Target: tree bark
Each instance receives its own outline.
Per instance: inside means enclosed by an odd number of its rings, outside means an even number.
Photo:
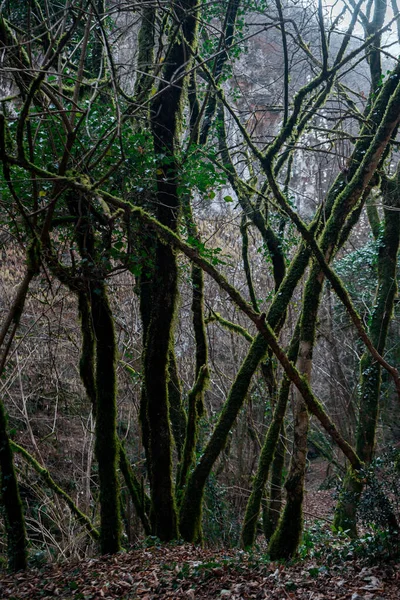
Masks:
[[[4,508],[7,542],[8,566],[11,571],[17,571],[27,569],[27,542],[22,504],[19,493],[18,485],[13,462],[13,455],[7,431],[7,420],[3,402],[0,402],[0,457],[1,479],[2,500]]]
[[[151,294],[152,303],[144,353],[144,387],[149,444],[151,499],[151,518],[153,533],[165,542],[178,536],[177,518],[172,475],[171,438],[168,392],[168,357],[173,334],[173,325],[177,300],[177,267],[175,249],[156,240],[155,256]],[[192,53],[197,41],[197,3],[193,0],[181,0],[174,4],[177,28],[170,46],[158,91],[151,105],[151,126],[157,163],[157,199],[156,216],[161,223],[176,232],[181,210],[181,202],[178,188],[179,178],[179,166],[177,160],[177,139],[181,126],[182,100]]]
[[[94,333],[96,340],[96,434],[95,449],[99,472],[101,523],[100,532],[100,544],[102,554],[112,554],[118,552],[121,548],[121,526],[119,496],[119,483],[117,471],[118,459],[118,444],[116,432],[117,416],[116,391],[116,346],[113,319],[107,296],[104,281],[91,282],[90,288],[93,326]]]
[[[396,209],[384,208],[384,229],[379,239],[378,262],[378,281],[373,311],[369,331],[371,341],[380,354],[384,352],[390,324],[393,314],[394,302],[397,292],[397,262],[400,234],[400,221],[398,209],[399,179],[399,171],[393,180],[388,179],[383,181],[382,188],[384,205]],[[369,352],[365,352],[360,362],[360,379],[359,412],[356,439],[356,450],[361,459],[366,465],[370,464],[373,458],[379,409],[381,381],[381,365],[375,361]],[[353,537],[357,535],[356,511],[366,480],[349,470],[345,479],[339,501],[335,511],[334,526],[349,532]]]

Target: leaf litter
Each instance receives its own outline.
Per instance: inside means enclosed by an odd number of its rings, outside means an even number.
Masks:
[[[217,551],[189,545],[164,545],[160,544],[116,555],[82,560],[75,563],[53,564],[14,575],[3,574],[0,580],[0,600],[43,600],[57,598],[72,600],[142,600],[175,599],[198,600],[215,599],[240,600],[400,600],[400,573],[399,564],[393,561],[377,565],[363,564],[360,559],[344,561],[328,566],[317,564],[315,559],[308,559],[288,565],[269,562],[261,552],[247,553],[239,550]]]

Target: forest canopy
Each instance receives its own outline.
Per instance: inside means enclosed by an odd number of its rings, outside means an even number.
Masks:
[[[0,300],[0,461],[5,543],[10,570],[26,569],[29,548],[41,548],[50,555],[112,554],[145,536],[196,543],[238,545],[248,550],[264,535],[271,560],[295,557],[304,532],[304,498],[307,472],[314,459],[324,463],[339,490],[332,527],[355,538],[361,513],[387,533],[390,544],[398,544],[398,510],[377,458],[398,472],[400,462],[397,273],[400,228],[398,131],[400,120],[399,18],[396,0],[346,1],[341,6],[293,0],[149,1],[93,0],[6,0],[0,4],[0,229],[2,282]],[[375,510],[361,509],[367,492]]]

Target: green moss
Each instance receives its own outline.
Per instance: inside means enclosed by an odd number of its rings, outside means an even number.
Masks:
[[[358,503],[363,489],[363,485],[360,479],[360,475],[356,473],[353,469],[349,468],[347,472],[335,511],[333,526],[336,531],[344,531],[352,537],[356,537],[357,533],[355,514]]]
[[[295,555],[301,539],[303,524],[303,513],[302,508],[303,504],[304,492],[305,460],[303,461],[298,455],[298,449],[295,448],[288,477],[285,486],[287,494],[285,508],[270,542],[268,550],[272,560],[283,559],[289,559]],[[306,444],[307,438],[305,435],[299,444],[303,445]]]
[[[372,192],[368,197],[366,204],[366,207],[368,219],[374,239],[377,240],[380,234],[380,220],[378,211],[376,203],[377,199],[375,195]]]
[[[220,323],[226,329],[244,337],[247,341],[252,342],[254,337],[248,332],[248,330],[237,324],[232,322],[225,319],[218,313],[212,312],[205,320],[206,324],[216,322]]]

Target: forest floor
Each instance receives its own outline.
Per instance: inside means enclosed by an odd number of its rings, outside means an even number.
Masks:
[[[334,536],[329,526],[332,517],[334,502],[332,491],[317,489],[316,478],[309,483],[305,504],[306,528],[299,558],[287,564],[269,562],[263,543],[250,553],[235,549],[226,550],[196,547],[186,544],[152,544],[110,557],[90,558],[78,561],[47,565],[15,575],[0,574],[0,600],[45,600],[56,598],[71,600],[160,600],[164,599],[209,600],[213,599],[242,600],[400,600],[400,561],[387,559],[385,538],[365,532],[359,540],[353,542],[344,536]]]
[[[115,556],[84,560],[74,564],[51,565],[12,576],[4,576],[0,581],[0,599],[19,600],[40,600],[53,598],[95,600],[134,599],[147,600],[164,599],[209,600],[213,599],[248,600],[252,599],[283,600],[398,600],[400,596],[400,565],[393,562],[376,564],[353,558],[325,564],[319,560],[308,558],[289,565],[267,562],[259,553],[250,554],[242,552],[217,552],[187,545],[152,546]]]

